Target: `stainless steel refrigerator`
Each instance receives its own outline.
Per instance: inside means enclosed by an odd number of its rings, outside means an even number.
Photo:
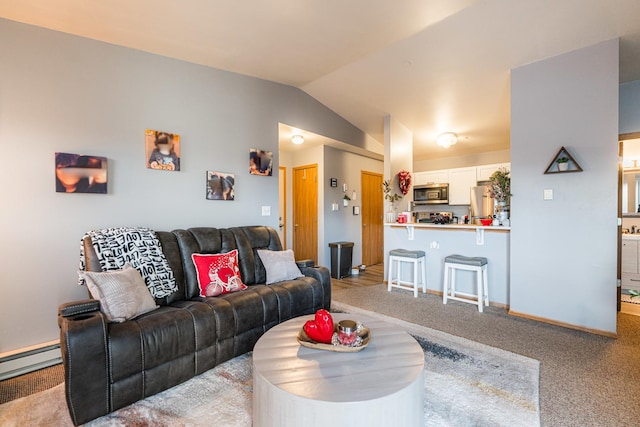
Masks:
[[[471,188],[471,223],[476,224],[480,224],[479,218],[491,218],[494,214],[494,199],[490,197],[488,184],[484,185],[479,185]],[[482,182],[477,184],[483,184]]]

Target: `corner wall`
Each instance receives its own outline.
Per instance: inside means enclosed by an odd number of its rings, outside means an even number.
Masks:
[[[390,180],[394,192],[402,196],[402,194],[399,189],[397,174],[402,170],[413,171],[413,133],[401,123],[389,115],[384,117],[384,135],[385,139],[384,144],[385,153],[384,160],[384,180]],[[385,225],[384,230],[384,277],[387,277],[388,271],[388,254],[391,249],[390,242],[394,242],[393,233],[389,227]],[[395,214],[407,210],[408,203],[413,199],[413,181],[408,193],[395,203]],[[384,203],[384,209],[385,213],[390,209],[391,203],[385,200]]]
[[[640,132],[640,80],[621,84],[619,89],[620,103],[619,132],[621,134]]]
[[[354,243],[352,265],[362,265],[362,215],[353,215],[353,206],[362,206],[361,171],[367,171],[383,174],[383,162],[373,159],[325,146],[324,150],[325,166],[325,190],[323,195],[324,201],[324,246],[320,249],[324,256],[325,263],[329,268],[331,261],[329,243],[340,241],[350,241]],[[350,201],[346,208],[343,204],[343,195],[342,186],[345,182],[348,188],[346,193],[350,198],[354,190],[356,193],[356,199]],[[338,187],[330,187],[329,178],[336,178],[338,182]],[[338,203],[339,207],[338,211],[332,211],[331,207],[334,200]]]
[[[368,139],[362,132],[299,89],[6,20],[0,19],[0,139],[3,154],[0,224],[3,232],[0,244],[0,353],[58,339],[57,305],[87,297],[86,290],[76,284],[80,239],[86,230],[117,226],[144,226],[162,230],[200,226],[222,227],[258,224],[278,227],[278,122],[288,123],[359,147]],[[55,193],[54,152],[67,152],[108,157],[109,190],[107,195]],[[172,131],[181,135],[181,172],[167,172],[145,169],[144,129]],[[209,201],[205,199],[205,173],[208,169],[236,174],[236,199],[232,201]],[[274,152],[274,177],[250,176],[248,170],[250,147]],[[271,216],[261,216],[262,205],[271,206]]]
[[[618,39],[615,39],[515,69],[511,72],[511,165],[512,169],[511,296],[511,310],[516,313],[610,333],[616,332],[617,191],[618,81]],[[543,174],[546,168],[561,146],[565,147],[585,170],[581,173]],[[543,200],[543,189],[552,189],[554,197],[551,201]]]

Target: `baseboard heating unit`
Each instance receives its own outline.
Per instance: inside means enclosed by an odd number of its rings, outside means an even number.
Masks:
[[[24,374],[61,363],[62,361],[59,340],[48,342],[0,354],[0,380],[3,380]]]

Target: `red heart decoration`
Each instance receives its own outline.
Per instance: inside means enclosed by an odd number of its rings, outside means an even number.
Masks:
[[[398,176],[399,186],[403,195],[407,195],[409,188],[411,184],[411,173],[405,170],[403,170],[398,173]]]
[[[321,343],[331,344],[334,327],[333,320],[329,312],[323,309],[321,309],[316,312],[314,320],[309,320],[304,324],[303,328],[308,337],[314,341]]]

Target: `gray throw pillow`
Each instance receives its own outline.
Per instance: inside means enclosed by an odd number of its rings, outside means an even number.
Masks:
[[[79,275],[85,280],[92,297],[100,301],[102,311],[108,321],[119,323],[153,310],[158,307],[150,293],[140,273],[127,263],[123,269],[103,272],[91,272],[79,271]]]
[[[283,251],[257,250],[258,254],[266,270],[267,284],[271,284],[286,280],[290,280],[304,276],[296,265],[293,251],[291,249]]]

